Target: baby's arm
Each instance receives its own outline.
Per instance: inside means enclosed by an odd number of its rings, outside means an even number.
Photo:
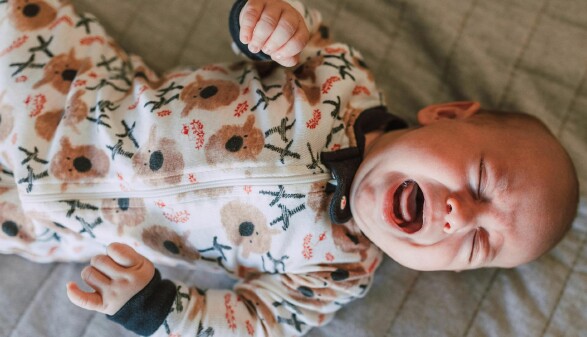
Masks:
[[[184,336],[205,333],[210,336],[303,336],[313,327],[326,324],[343,305],[366,293],[372,281],[373,271],[381,259],[379,250],[367,248],[363,253],[362,262],[312,266],[300,274],[260,274],[250,277],[236,285],[234,290],[210,289],[206,291],[177,282],[163,280],[150,262],[126,245],[113,244],[108,247],[108,253],[92,260],[91,266],[83,270],[82,279],[93,288],[95,292],[84,292],[73,283],[68,284],[67,289],[70,300],[80,307],[108,314],[110,319],[141,335],[169,336],[173,334]]]

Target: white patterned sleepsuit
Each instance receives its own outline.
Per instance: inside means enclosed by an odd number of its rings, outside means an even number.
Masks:
[[[362,158],[365,132],[404,127],[404,122],[386,112],[372,76],[356,49],[328,40],[326,28],[320,26],[320,15],[297,2],[293,4],[304,16],[313,36],[297,68],[287,69],[268,62],[245,62],[209,65],[196,70],[177,70],[158,77],[136,56],[127,54],[107,35],[92,15],[78,15],[65,0],[1,0],[0,6],[0,253],[18,254],[35,261],[85,261],[113,242],[126,242],[155,263],[199,268],[205,265],[224,271],[241,280],[232,290],[202,289],[161,279],[158,271],[151,283],[111,318],[139,334],[169,336],[297,336],[328,322],[340,307],[367,292],[382,257],[380,250],[365,238],[352,220],[348,200],[351,180]],[[237,1],[233,16],[245,2]]]

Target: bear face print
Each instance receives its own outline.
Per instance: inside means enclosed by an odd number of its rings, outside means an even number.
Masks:
[[[52,140],[59,125],[62,119],[64,114],[63,110],[59,110],[53,111],[46,112],[38,116],[35,121],[35,130],[38,136],[43,139],[48,141]]]
[[[255,206],[238,201],[232,201],[221,208],[221,221],[227,235],[228,239],[232,244],[242,247],[242,257],[247,258],[251,253],[262,254],[266,253],[271,249],[272,236],[281,233],[280,230],[270,228],[263,213]]]
[[[32,88],[36,89],[46,84],[50,84],[56,90],[63,94],[67,94],[68,91],[76,77],[91,68],[91,62],[90,58],[77,59],[75,55],[75,50],[71,49],[69,53],[55,56],[44,66],[44,77],[35,84]]]
[[[321,88],[316,83],[316,69],[324,63],[324,57],[320,55],[308,59],[307,61],[303,63],[293,71],[286,71],[286,81],[283,89],[283,93],[290,106],[288,113],[293,109],[293,102],[296,90],[300,91],[299,95],[306,100],[309,104],[313,106],[319,103],[321,98]]]
[[[85,90],[79,90],[74,93],[72,97],[68,101],[65,110],[50,111],[42,114],[36,118],[35,125],[35,129],[39,137],[48,141],[52,139],[61,121],[66,126],[70,127],[79,134],[79,130],[75,126],[85,120],[89,112],[88,106],[82,98],[85,93]]]
[[[68,137],[61,138],[61,148],[51,162],[50,171],[53,176],[63,181],[62,190],[65,191],[68,183],[83,181],[91,182],[93,178],[103,177],[109,172],[110,162],[108,157],[105,152],[91,145],[73,146]]]
[[[358,253],[361,257],[361,262],[365,259],[367,255],[367,251],[370,245],[370,241],[359,231],[352,230],[344,224],[336,224],[332,223],[332,235],[335,246],[344,252],[349,253]]]
[[[108,199],[104,200],[101,207],[101,211],[104,218],[111,223],[118,226],[118,235],[122,237],[125,227],[136,227],[144,222],[146,213],[145,206],[143,199],[133,198],[115,198],[113,199]]]
[[[352,61],[355,66],[360,69],[367,74],[367,78],[372,82],[374,81],[374,76],[373,74],[366,63],[361,59],[357,57],[353,57]]]
[[[46,27],[56,19],[57,13],[56,9],[52,7],[44,1],[36,0],[8,0],[9,12],[8,16],[13,26],[20,31],[31,31]]]
[[[255,312],[256,312],[259,317],[269,328],[273,328],[276,326],[277,322],[270,308],[265,304],[266,302],[262,301],[258,295],[252,289],[244,288],[239,288],[237,293],[245,299],[245,304]]]
[[[73,96],[69,99],[63,115],[63,121],[64,125],[71,127],[75,130],[79,132],[75,126],[85,120],[88,115],[89,111],[88,106],[82,98],[85,93],[84,89],[75,92]]]
[[[140,147],[138,152],[133,155],[132,160],[133,168],[136,174],[150,184],[160,184],[162,181],[168,184],[177,184],[181,182],[183,172],[185,163],[182,154],[178,149],[177,143],[172,138],[157,138],[157,131],[155,125],[151,129],[148,141]]]
[[[192,247],[187,239],[187,235],[181,236],[174,231],[164,226],[156,225],[150,227],[143,231],[142,236],[143,242],[149,247],[156,251],[161,253],[166,256],[176,259],[180,259],[188,262],[192,262],[199,259],[200,255],[196,248]]]
[[[331,284],[336,284],[336,286],[346,289],[358,286],[363,282],[365,282],[366,277],[370,274],[363,264],[357,263],[342,263],[334,265],[321,265],[325,271],[316,272],[313,275]]]
[[[313,106],[319,103],[321,98],[321,90],[319,86],[315,85],[311,85],[303,83],[298,80],[293,72],[287,70],[286,75],[286,79],[285,83],[283,87],[283,94],[287,101],[289,105],[288,114],[293,110],[294,98],[297,90],[299,90],[298,95],[306,101],[312,106]]]
[[[349,104],[344,112],[343,121],[345,125],[345,133],[349,140],[349,145],[352,147],[356,147],[357,145],[354,129],[355,123],[362,111],[353,107]]]
[[[316,83],[316,69],[324,63],[324,57],[321,55],[320,55],[310,58],[295,69],[293,73],[297,79],[301,80],[305,80],[310,79],[312,83]]]
[[[320,220],[323,216],[328,216],[327,211],[329,205],[332,198],[332,194],[327,194],[326,191],[327,183],[323,182],[316,182],[312,184],[310,192],[307,195],[307,201],[306,203],[310,209],[311,209],[316,213],[315,220],[316,221]]]
[[[304,276],[300,276],[293,274],[295,275],[283,275],[281,278],[282,283],[285,287],[292,298],[295,302],[313,305],[311,306],[321,307],[331,303],[337,299],[335,290],[331,289],[326,281],[322,286],[314,284],[304,279]]]
[[[238,161],[253,160],[257,157],[264,147],[264,135],[260,129],[254,127],[255,119],[255,115],[249,115],[243,126],[235,125],[226,125],[210,137],[206,146],[206,159],[209,164]]]
[[[5,104],[3,104],[3,99],[6,93],[5,91],[0,94],[0,141],[6,140],[12,131],[14,126],[13,107]]]
[[[333,43],[333,41],[330,36],[330,32],[328,27],[324,26],[321,25],[315,33],[311,35],[308,44],[314,46],[320,47],[324,47],[329,45]]]
[[[30,243],[34,241],[33,225],[18,206],[7,202],[0,202],[0,227],[1,225],[0,237],[4,237],[9,239],[18,241],[22,243]]]
[[[235,83],[229,81],[216,79],[205,80],[199,75],[197,75],[196,82],[191,83],[184,88],[180,95],[180,99],[187,104],[181,114],[182,118],[186,116],[194,109],[199,109],[213,111],[217,109],[231,104],[237,99],[240,93],[239,86]]]

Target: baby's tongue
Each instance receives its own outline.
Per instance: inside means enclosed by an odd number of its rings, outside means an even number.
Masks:
[[[412,181],[413,182],[409,182],[402,192],[399,202],[400,202],[400,208],[402,216],[405,222],[409,222],[414,221],[416,217],[417,207],[416,201],[417,193],[416,183]]]

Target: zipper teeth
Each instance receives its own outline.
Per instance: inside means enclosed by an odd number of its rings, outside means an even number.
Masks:
[[[321,181],[326,181],[332,179],[331,175],[327,173],[289,177],[253,178],[241,178],[218,181],[197,183],[193,185],[159,188],[142,191],[136,191],[90,192],[54,193],[38,195],[22,195],[20,199],[24,202],[46,202],[70,199],[93,199],[116,198],[149,198],[162,197],[177,194],[207,189],[231,186],[259,185],[263,186],[270,185],[287,185],[305,183],[311,183]]]

